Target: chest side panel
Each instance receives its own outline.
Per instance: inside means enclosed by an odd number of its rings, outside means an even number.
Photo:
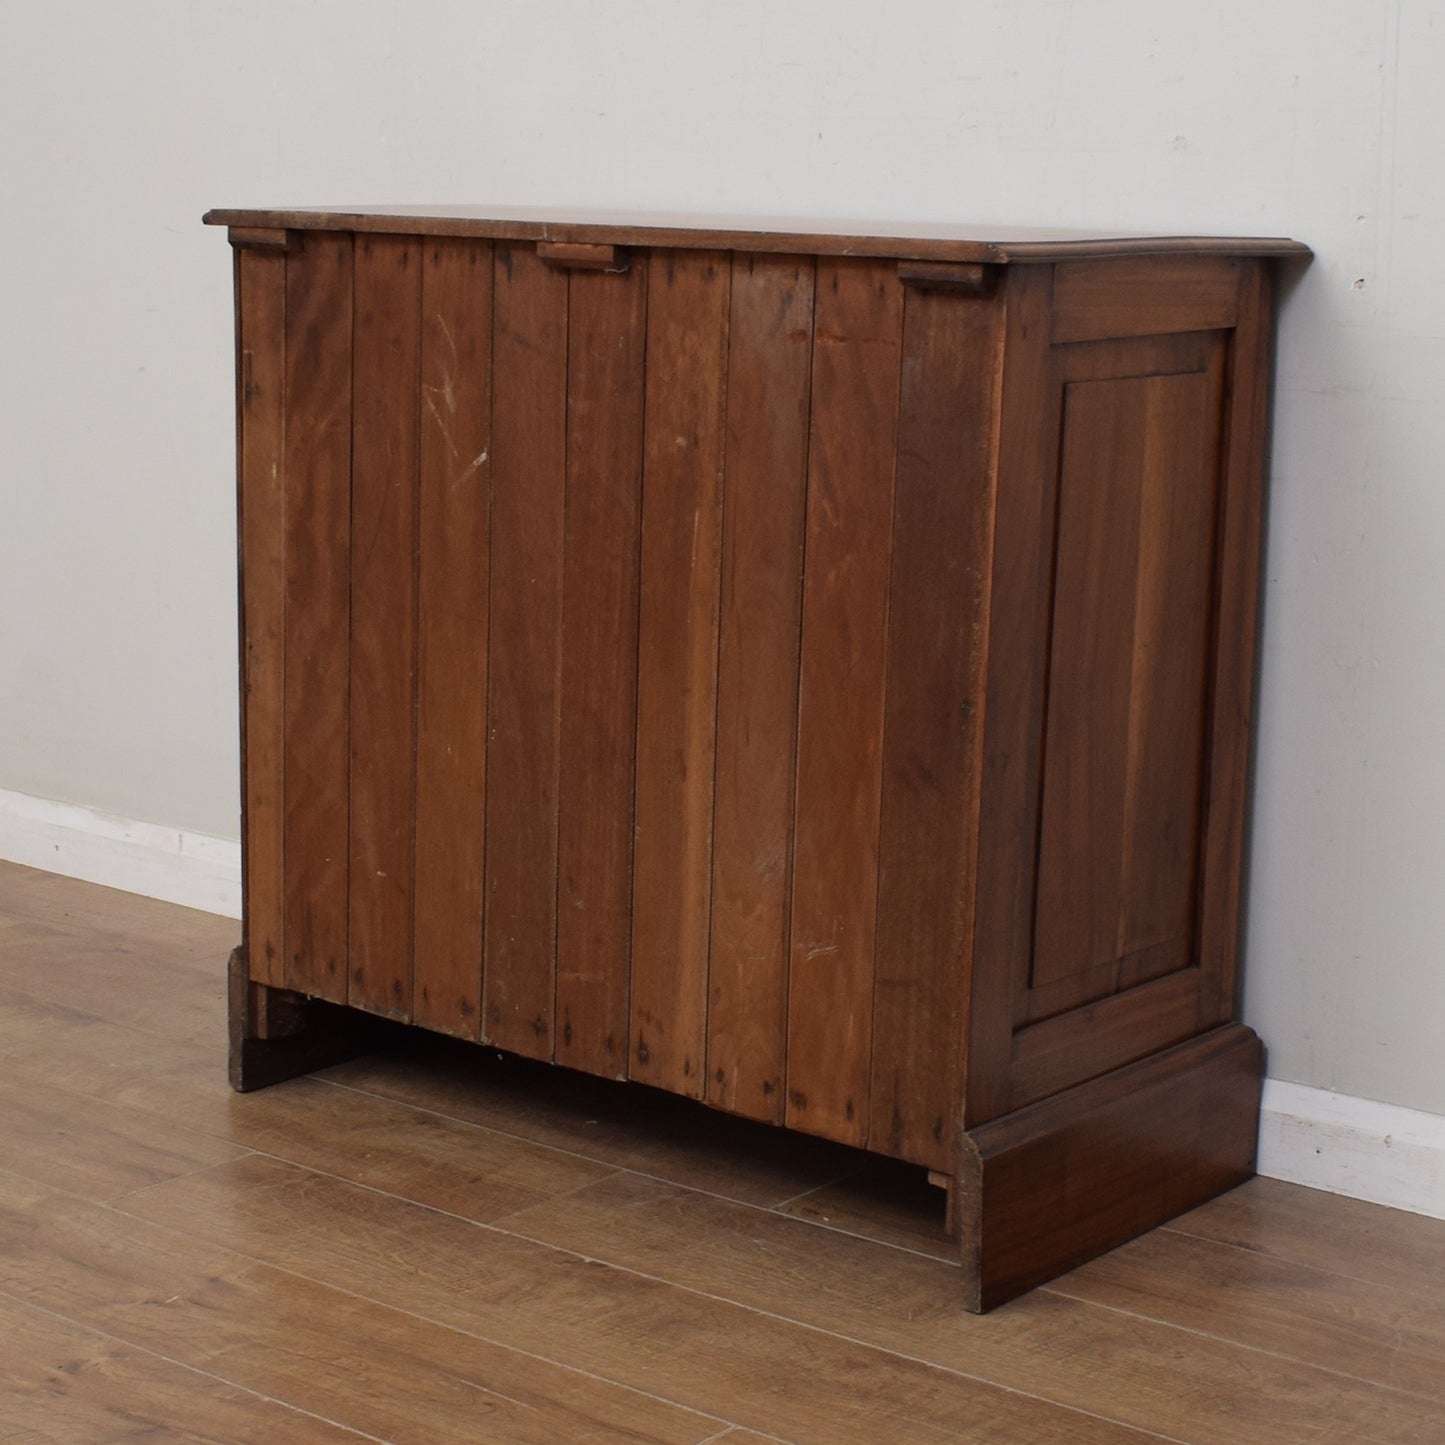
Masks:
[[[1261,411],[1254,386],[1263,326],[1258,262],[1171,259],[1155,276],[1145,262],[1073,263],[1022,277],[1013,297],[996,563],[974,1008],[971,1024],[968,1116],[981,1121],[1226,1022],[1232,995],[1245,755],[1260,501]]]

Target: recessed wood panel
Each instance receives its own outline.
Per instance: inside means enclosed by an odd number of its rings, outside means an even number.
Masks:
[[[415,847],[417,498],[417,388],[420,342],[421,245],[403,238],[371,235],[357,240],[355,260],[355,321],[353,375],[352,536],[350,592],[351,723],[350,938],[348,1003],[375,1012],[408,1018],[412,995],[411,934]]]
[[[1134,602],[1139,570],[1139,530],[1144,441],[1139,423],[1149,382],[1138,378],[1078,384],[1066,389],[1054,583],[1054,615],[1048,688],[1034,948],[1030,983],[1033,990],[1114,960],[1117,939],[1133,650]]]
[[[632,913],[630,1077],[696,1097],[703,1093],[712,871],[714,765],[717,715],[719,576],[722,516],[730,265],[724,252],[658,252],[650,259],[647,307],[647,367],[641,545],[634,900]]]
[[[553,1057],[556,988],[558,801],[564,505],[566,484],[567,274],[542,264],[531,246],[499,243],[495,252],[488,744],[484,1008],[483,1035],[499,1046],[533,1057]]]
[[[817,267],[800,690],[795,852],[792,905],[787,1091],[789,1124],[860,1145],[867,1135],[885,670],[903,291],[892,265],[829,258]]]
[[[1047,345],[1049,278],[1029,271],[1008,277],[1009,369],[1005,378],[978,885],[966,1106],[969,1123],[981,1122],[1189,1035],[1204,993],[1194,918],[1206,753],[1241,728],[1236,717],[1207,737],[1172,709],[1212,667],[1215,545],[1225,336],[1215,331],[1060,346]],[[1126,856],[1132,869],[1154,869],[1151,928],[1163,911],[1182,923],[1140,948],[1118,942],[1141,937],[1142,922],[1120,900]],[[1165,829],[1197,852],[1184,873],[1178,852],[1158,858],[1152,848]],[[1179,571],[1179,600],[1164,602],[1164,577]],[[1136,614],[1142,607],[1144,647],[1135,666]],[[1188,561],[1171,561],[1173,547],[1190,533]],[[1068,473],[1081,488],[1070,501]],[[1156,640],[1170,635],[1163,658]]]
[[[491,444],[492,246],[434,238],[424,243],[422,255],[419,424],[417,721],[413,1021],[444,1032],[476,1038],[480,1027],[485,826]]]
[[[1203,724],[1210,629],[1219,398],[1216,370],[1077,382],[1066,387],[1033,955],[1029,1015],[1040,1017],[1189,965],[1195,952],[1195,893],[1204,779]]]
[[[812,262],[741,254],[734,258],[731,293],[719,672],[706,1096],[711,1103],[764,1121],[782,1121],[788,966],[788,932],[813,302]]]
[[[1131,686],[1117,949],[1120,957],[1119,987],[1126,987],[1197,961],[1196,908],[1204,788],[1208,769],[1204,750],[1212,641],[1211,606],[1216,557],[1218,450],[1222,348],[1208,373],[1153,380],[1148,400]]]
[[[287,987],[342,1003],[347,995],[350,656],[349,645],[352,401],[352,240],[348,235],[305,236],[287,256],[286,336],[285,661],[285,934]]]
[[[560,756],[557,1023],[557,1061],[605,1075],[624,1075],[628,1054],[636,735],[638,608],[647,262],[636,257],[625,274],[574,271],[569,278],[567,405],[567,489],[564,550],[561,752]]]

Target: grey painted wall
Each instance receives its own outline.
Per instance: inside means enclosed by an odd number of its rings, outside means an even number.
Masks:
[[[234,837],[236,820],[229,248],[198,220],[207,205],[485,201],[1292,234],[1314,245],[1319,259],[1287,292],[1280,352],[1248,948],[1247,1016],[1268,1040],[1273,1075],[1445,1114],[1445,974],[1438,900],[1445,871],[1445,270],[1445,172],[1437,162],[1445,121],[1445,19],[1427,0],[1226,0],[1207,6],[1029,0],[739,0],[704,7],[667,0],[311,0],[134,0],[128,5],[10,0],[0,66],[4,199],[0,416],[0,787]]]

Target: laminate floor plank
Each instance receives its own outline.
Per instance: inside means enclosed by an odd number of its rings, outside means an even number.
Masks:
[[[7,1168],[100,1200],[249,1151],[265,1153],[478,1221],[492,1219],[586,1185],[612,1172],[612,1166],[566,1151],[312,1078],[302,1078],[238,1097],[224,1083],[213,1048],[183,1067],[137,1059],[125,1036],[102,1024],[63,1020],[46,1030],[52,1044],[41,1057],[6,1058],[0,1023],[0,1149],[24,1150],[6,1159]],[[47,1130],[54,1130],[59,1147],[47,1148]],[[106,1045],[116,1048],[119,1058],[107,1059]]]
[[[715,1437],[714,1441],[706,1442],[706,1445],[792,1445],[776,1435],[764,1435],[757,1432],[739,1428],[731,1428]]]
[[[0,937],[0,983],[37,999],[107,1018],[155,1039],[212,1036],[218,1009],[224,1010],[225,954],[212,955],[205,971],[117,935],[92,935],[88,930],[53,928],[42,923],[28,922]]]
[[[161,1117],[179,1126],[227,1138],[239,1099],[227,1085],[224,1047],[213,1037],[208,1041],[177,1037],[159,1040],[73,1007],[37,1000],[0,984],[0,1057],[16,1075],[16,1085],[42,1090],[53,1085],[88,1099],[102,1099]]]
[[[54,1034],[62,1030],[73,1032],[101,1026],[106,1022],[98,1013],[33,996],[0,980],[0,1057],[38,1056],[48,1050]],[[124,1036],[131,1039],[130,1053],[136,1053],[132,1035],[128,1031]]]
[[[374,1096],[303,1077],[238,1100],[230,1115],[227,1137],[256,1151],[478,1222],[486,1222],[587,1185],[614,1172],[610,1166],[567,1152]]]
[[[85,991],[88,1002],[109,1006],[137,992],[137,978],[144,977],[158,996],[177,989],[189,999],[211,999],[216,981],[216,963],[225,963],[229,948],[190,951],[176,945],[157,946],[119,930],[103,931],[87,925],[12,919],[0,914],[0,981],[57,1000]],[[64,974],[55,974],[52,966],[63,957],[70,964]]]
[[[43,1088],[34,1087],[26,1076],[0,1061],[0,1157],[5,1169],[101,1203],[195,1169],[241,1157],[243,1150],[203,1133],[176,1126],[176,1122],[99,1099],[87,1099],[52,1083]]]
[[[149,1442],[204,1442],[229,1445],[330,1445],[374,1439],[232,1385],[0,1294],[0,1347],[5,1359],[5,1386],[0,1398],[0,1439],[20,1445],[32,1442]]]
[[[418,1033],[387,1053],[243,1097],[226,1087],[224,975],[236,922],[0,863],[0,1440],[454,1441],[776,1445],[1133,1441],[1440,1444],[1445,1438],[1445,1223],[1260,1178],[981,1320],[959,1310],[954,1247],[941,1237],[942,1197],[917,1169],[715,1113],[651,1089],[615,1085]]]
[[[801,1222],[622,1173],[554,1203],[523,1212],[502,1222],[507,1231],[563,1249],[584,1249],[604,1261],[763,1312],[828,1329],[908,1358],[922,1360],[1199,1445],[1235,1445],[1240,1440],[1380,1441],[1445,1439],[1445,1402],[1401,1394],[1417,1381],[1359,1383],[1310,1362],[1277,1358],[1269,1346],[1183,1335],[1168,1324],[1043,1290],[1035,1292],[981,1319],[959,1310],[959,1272],[933,1260],[839,1233],[823,1234]]]
[[[1445,1298],[1445,1220],[1434,1219],[1261,1176],[1171,1222],[1168,1229],[1406,1292]]]
[[[796,1218],[886,1244],[923,1253],[950,1264],[959,1262],[959,1245],[946,1234],[946,1197],[943,1189],[930,1183],[925,1168],[890,1159],[876,1158],[849,1174],[778,1205],[780,1211]]]
[[[397,1055],[350,1061],[318,1075],[326,1080],[583,1155],[616,1168],[624,1168],[754,1204],[777,1205],[863,1167],[871,1157],[855,1150],[713,1112],[696,1102],[646,1088],[620,1084],[487,1051],[462,1052],[446,1040],[428,1039]]]
[[[313,1282],[122,1214],[40,1191],[0,1174],[0,1291],[27,1300],[44,1300],[88,1328],[267,1397],[283,1399],[366,1435],[416,1445],[461,1445],[481,1439],[492,1445],[547,1445],[576,1439],[618,1445],[695,1445],[725,1427],[719,1421]]]
[[[712,1297],[601,1263],[589,1253],[554,1249],[256,1155],[153,1187],[122,1202],[125,1211],[341,1289],[380,1298],[427,1319],[509,1344],[751,1428],[779,1431],[798,1445],[911,1445],[915,1442],[986,1441],[993,1445],[1085,1445],[1148,1440],[1156,1436]]]
[[[1172,1231],[1158,1229],[1082,1267],[1050,1287],[1056,1291],[1176,1327],[1317,1365],[1349,1378],[1418,1394],[1440,1411],[1439,1438],[1445,1441],[1445,1298],[1407,1293]]]
[[[0,864],[0,917],[88,933],[93,937],[120,936],[135,947],[176,960],[188,960],[204,968],[213,955],[226,955],[239,939],[241,923],[233,919],[11,863]]]

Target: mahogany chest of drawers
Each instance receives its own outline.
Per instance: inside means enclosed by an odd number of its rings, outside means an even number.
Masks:
[[[1234,1019],[1274,257],[1303,252],[1294,242],[927,233],[883,237],[643,218],[216,211],[235,248],[238,335],[245,921],[233,968],[232,1081],[247,1089],[311,1066],[342,1044],[346,1010],[374,1013],[608,1077],[640,1080],[738,1113],[917,1162],[948,1183],[972,1308],[986,1308],[1251,1173],[1261,1068],[1258,1040]]]

